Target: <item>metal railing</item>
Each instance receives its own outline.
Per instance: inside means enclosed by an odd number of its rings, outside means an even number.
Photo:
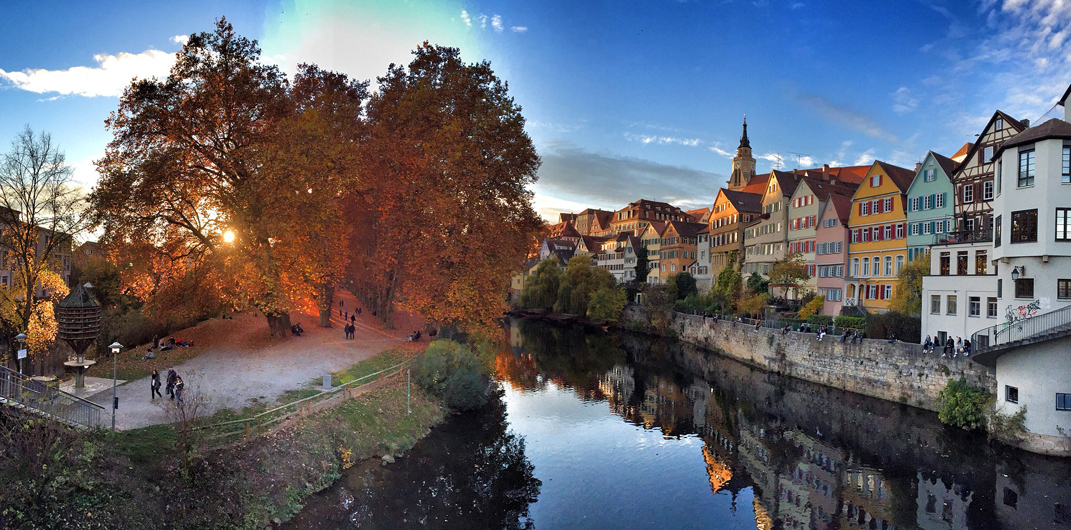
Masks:
[[[388,377],[401,374],[410,361],[406,360],[387,368],[361,377],[306,398],[295,401],[270,409],[253,416],[197,427],[193,430],[208,430],[210,438],[219,442],[225,442],[240,435],[246,440],[264,433],[268,429],[297,414],[311,411],[314,404],[330,399],[344,392],[349,393],[356,389]]]
[[[978,353],[1048,334],[1071,330],[1071,305],[1050,312],[996,325],[976,332],[971,336],[972,350]]]
[[[4,367],[0,367],[0,401],[31,410],[31,411],[78,428],[96,428],[101,426],[101,413],[105,408],[94,403]]]

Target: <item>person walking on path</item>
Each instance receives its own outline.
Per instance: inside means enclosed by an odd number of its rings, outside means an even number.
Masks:
[[[176,372],[173,367],[169,367],[166,379],[166,391],[171,399],[175,399],[175,387],[178,376]]]
[[[161,385],[160,375],[157,369],[153,369],[151,373],[150,388],[151,386],[151,400],[153,400],[158,396],[163,397],[159,389]]]
[[[183,404],[183,399],[184,383],[181,377],[176,375],[175,392],[175,398],[178,404]]]

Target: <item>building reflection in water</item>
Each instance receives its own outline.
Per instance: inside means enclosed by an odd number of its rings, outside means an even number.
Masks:
[[[499,379],[519,390],[536,390],[549,379],[576,392],[584,400],[605,400],[613,414],[647,429],[659,429],[664,437],[699,436],[704,441],[700,465],[705,465],[713,495],[730,494],[734,501],[741,490],[751,488],[757,529],[892,529],[955,530],[1042,528],[1071,528],[1071,462],[1034,455],[991,445],[983,438],[943,427],[931,413],[767,373],[696,348],[634,334],[601,335],[524,320],[509,328],[510,347],[495,359]]]

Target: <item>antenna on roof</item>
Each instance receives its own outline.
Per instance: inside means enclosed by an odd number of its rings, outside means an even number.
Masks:
[[[788,154],[792,155],[796,155],[797,161],[796,167],[799,168],[799,167],[801,163],[801,158],[806,157],[810,158],[810,156],[806,154],[794,152],[788,152]]]

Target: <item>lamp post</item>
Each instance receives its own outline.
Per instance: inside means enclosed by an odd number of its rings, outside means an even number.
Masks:
[[[112,421],[112,431],[115,432],[115,412],[118,407],[118,400],[116,392],[117,370],[117,357],[122,347],[122,345],[116,341],[112,343],[109,347],[113,355],[113,386]]]
[[[17,353],[17,357],[19,362],[19,370],[20,376],[23,372],[22,361],[25,356],[25,342],[27,338],[26,334],[20,332],[15,338],[19,343],[19,349]]]

